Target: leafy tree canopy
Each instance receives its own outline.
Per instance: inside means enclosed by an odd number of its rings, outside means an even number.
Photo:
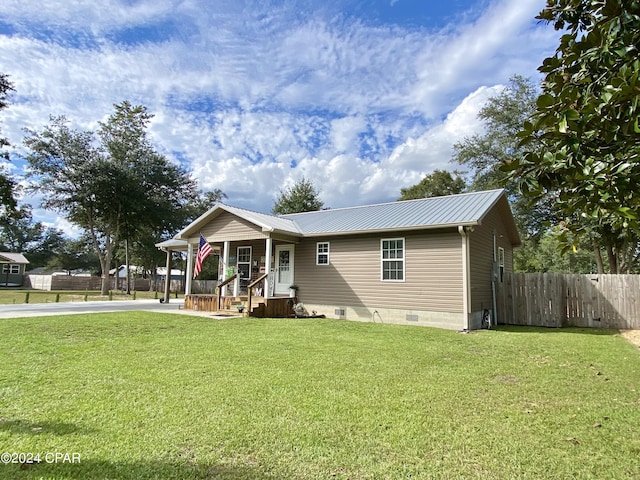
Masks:
[[[565,32],[553,57],[546,58],[539,70],[545,75],[542,94],[538,97],[534,117],[524,124],[520,145],[526,148],[525,155],[504,163],[505,167],[519,183],[522,192],[533,200],[554,196],[557,208],[567,217],[566,230],[579,235],[587,233],[594,220],[601,230],[608,230],[618,237],[627,228],[640,233],[640,157],[640,51],[640,3],[636,0],[548,0],[547,5],[537,18],[553,24],[554,28]]]
[[[542,198],[534,205],[520,193],[517,183],[501,170],[502,165],[519,161],[525,150],[518,144],[519,140],[517,136],[523,124],[534,112],[538,89],[530,79],[517,75],[510,77],[508,85],[499,93],[489,98],[478,114],[478,118],[483,122],[484,130],[481,134],[473,135],[454,145],[453,161],[468,168],[472,179],[469,190],[475,191],[498,188],[505,188],[510,199],[517,225],[523,237],[538,237],[546,231],[546,224],[555,222],[554,202],[552,196]]]
[[[319,192],[310,180],[306,180],[304,177],[292,187],[285,190],[281,190],[279,196],[272,209],[272,213],[277,214],[287,214],[320,210],[325,205],[319,198]]]
[[[34,186],[43,196],[43,206],[63,213],[69,221],[83,228],[91,237],[94,249],[100,260],[103,278],[103,295],[108,292],[108,275],[114,249],[121,237],[132,241],[139,235],[175,231],[183,226],[183,211],[196,194],[196,184],[185,169],[170,162],[152,147],[146,136],[146,129],[151,116],[144,107],[123,102],[115,107],[115,112],[100,126],[98,138],[91,132],[69,129],[65,117],[56,117],[40,132],[28,131],[24,143],[29,151],[27,158],[35,182]]]
[[[16,188],[16,184],[4,167],[0,164],[0,213],[9,212],[13,212],[17,205],[14,194]],[[13,85],[6,74],[0,73],[0,111],[8,106],[8,96],[10,92],[14,90]],[[9,145],[8,140],[0,135],[0,159],[8,159],[8,153],[3,149]]]
[[[401,189],[401,197],[397,200],[407,200],[443,196],[461,193],[465,190],[466,185],[465,180],[461,177],[459,172],[454,172],[455,178],[449,171],[436,169],[432,173],[427,175],[417,184],[410,187]]]

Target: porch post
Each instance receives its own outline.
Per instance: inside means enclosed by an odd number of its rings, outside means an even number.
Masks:
[[[171,270],[171,250],[167,248],[166,271],[165,285],[164,296],[164,303],[169,303],[170,295]]]
[[[185,295],[190,295],[192,287],[193,267],[193,258],[194,248],[192,243],[188,243],[187,258],[187,268],[185,286]]]
[[[229,257],[230,241],[224,241],[223,246],[224,251],[223,254],[223,276],[222,281],[226,280],[227,276],[227,269],[229,265]],[[225,292],[227,288],[225,285],[220,292],[221,297],[226,297]]]
[[[266,254],[265,263],[265,271],[268,275],[264,281],[264,297],[267,298],[270,296],[269,287],[269,282],[271,274],[271,261],[272,245],[272,241],[271,237],[266,237],[266,245],[265,250]]]

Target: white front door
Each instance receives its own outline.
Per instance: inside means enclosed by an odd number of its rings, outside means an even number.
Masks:
[[[275,250],[275,268],[275,295],[289,295],[290,287],[294,281],[294,245],[276,245]]]

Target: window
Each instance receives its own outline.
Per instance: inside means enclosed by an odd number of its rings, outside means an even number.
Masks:
[[[246,281],[250,278],[251,266],[252,247],[238,247],[237,252],[237,268],[242,280]]]
[[[499,281],[502,282],[504,277],[505,257],[505,251],[503,247],[499,247],[498,250],[498,255],[499,277]]]
[[[330,246],[329,242],[317,242],[316,259],[316,265],[329,265],[329,256]]]
[[[382,281],[404,281],[405,258],[404,251],[404,238],[397,238],[393,239],[381,239],[381,277]]]
[[[20,265],[18,264],[3,264],[2,269],[2,273],[19,274],[20,272]]]

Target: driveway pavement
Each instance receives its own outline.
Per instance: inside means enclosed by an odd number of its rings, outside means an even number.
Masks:
[[[132,311],[136,310],[204,316],[214,316],[205,312],[184,311],[183,307],[184,301],[176,299],[164,304],[156,300],[133,300],[72,302],[29,304],[0,305],[0,318],[8,318],[63,315],[89,313],[111,312]]]

